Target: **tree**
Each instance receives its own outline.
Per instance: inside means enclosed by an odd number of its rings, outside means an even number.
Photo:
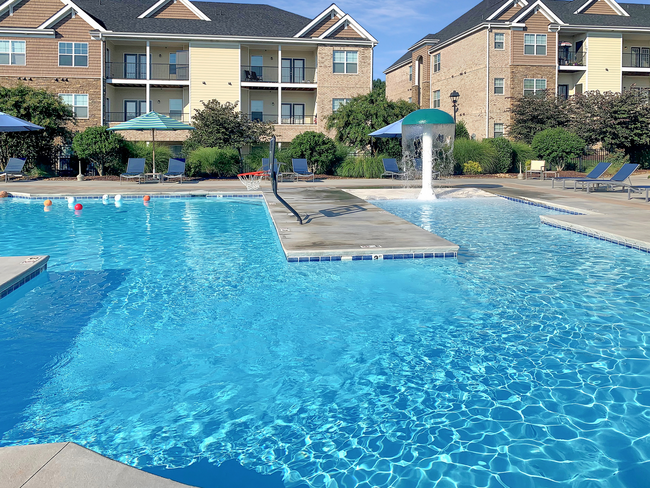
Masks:
[[[455,139],[470,139],[470,136],[465,123],[465,122],[461,120],[457,122],[455,130]]]
[[[335,142],[326,135],[319,132],[312,131],[308,131],[296,136],[291,143],[290,151],[293,158],[305,158],[311,163],[313,172],[317,174],[331,174],[336,160],[337,148]]]
[[[516,140],[531,144],[534,136],[539,132],[549,128],[562,127],[566,127],[568,123],[568,116],[566,104],[564,100],[554,96],[552,93],[546,91],[535,96],[525,96],[514,100],[511,109],[512,119],[512,123],[509,129],[509,135]]]
[[[77,133],[74,137],[72,145],[74,153],[80,158],[89,160],[94,164],[100,176],[104,176],[105,168],[120,165],[124,146],[124,140],[121,135],[108,130],[103,126],[88,127],[82,132]]]
[[[203,109],[197,111],[193,118],[194,130],[184,144],[186,152],[199,147],[227,148],[231,147],[240,151],[243,146],[258,144],[269,138],[273,135],[273,127],[271,123],[250,120],[247,115],[237,110],[238,103],[221,103],[215,99],[203,103]]]
[[[384,93],[379,87],[368,94],[355,97],[348,103],[340,107],[327,118],[327,129],[336,131],[335,141],[363,150],[370,149],[372,156],[381,153],[393,154],[397,152],[401,155],[401,147],[398,140],[370,137],[370,133],[398,120],[417,109],[417,105],[402,100],[395,102],[388,101]]]
[[[372,91],[375,91],[379,93],[383,93],[385,97],[386,89],[386,83],[385,81],[378,78],[373,80],[372,89]]]
[[[0,87],[0,111],[44,127],[41,131],[11,133],[0,133],[0,170],[10,157],[21,157],[26,158],[30,166],[38,164],[51,164],[61,143],[70,139],[71,133],[67,126],[71,122],[75,121],[74,114],[71,108],[67,105],[55,94],[42,90],[38,90],[24,85],[20,85],[14,88]]]
[[[532,144],[532,149],[537,153],[540,158],[544,159],[547,163],[556,165],[561,164],[563,160],[580,157],[585,149],[585,141],[577,135],[570,132],[562,128],[554,128],[542,131],[535,135]]]

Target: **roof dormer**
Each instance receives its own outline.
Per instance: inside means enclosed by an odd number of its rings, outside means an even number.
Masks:
[[[579,9],[574,12],[576,14],[588,14],[609,15],[630,16],[615,0],[587,0]]]
[[[160,0],[139,16],[140,19],[147,18],[185,19],[188,20],[201,20],[208,21],[212,20],[208,17],[189,0]]]

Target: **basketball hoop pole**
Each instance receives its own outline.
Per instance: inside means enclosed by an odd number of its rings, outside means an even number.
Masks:
[[[303,225],[303,221],[299,214],[283,199],[278,195],[277,190],[277,170],[275,162],[275,149],[276,139],[274,135],[271,139],[270,144],[269,167],[273,193],[278,200],[296,217],[301,225]]]

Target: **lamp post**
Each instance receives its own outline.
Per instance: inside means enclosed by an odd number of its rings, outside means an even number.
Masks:
[[[460,94],[455,90],[450,94],[450,98],[452,102],[453,107],[453,111],[454,123],[456,123],[456,114],[458,110],[458,108],[457,104]]]

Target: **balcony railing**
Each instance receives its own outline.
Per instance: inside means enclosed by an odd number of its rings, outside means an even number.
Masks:
[[[146,72],[147,68],[145,63],[106,62],[105,75],[107,79],[121,79],[146,80],[147,74]],[[150,66],[150,80],[189,80],[189,64],[184,64],[152,63]]]
[[[241,82],[248,82],[273,83],[278,83],[278,66],[241,66]],[[312,67],[283,67],[281,74],[281,83],[316,83],[316,68]]]
[[[124,122],[132,119],[137,117],[143,113],[127,112],[121,111],[123,112],[104,112],[105,123],[113,123]],[[187,114],[175,112],[169,113],[157,112],[174,119],[185,123],[189,123],[189,115]]]
[[[559,66],[584,66],[584,54],[582,51],[564,50],[561,49],[558,56],[558,62]]]
[[[622,67],[650,68],[650,53],[622,53]]]
[[[280,118],[282,124],[291,125],[313,125],[317,123],[317,117],[313,115],[305,115],[303,116],[283,116]],[[269,114],[253,113],[251,114],[245,114],[249,119],[254,120],[269,122],[276,124],[278,123],[278,114]]]

